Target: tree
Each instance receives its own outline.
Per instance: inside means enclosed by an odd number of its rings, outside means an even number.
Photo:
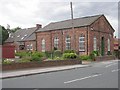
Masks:
[[[10,32],[14,33],[18,30],[22,28],[18,27],[15,27],[17,28],[10,29]]]
[[[0,26],[0,45],[4,44],[5,40],[9,37],[9,34],[7,30],[2,26]]]

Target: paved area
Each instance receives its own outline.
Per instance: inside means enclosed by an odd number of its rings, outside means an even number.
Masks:
[[[40,74],[30,75],[22,77],[18,77],[8,78],[2,80],[2,87],[5,88],[118,88],[118,80],[120,80],[120,78],[118,78],[120,74],[118,74],[120,71],[120,67],[118,67],[118,63],[120,63],[120,61],[116,60],[114,60],[112,61],[99,62],[89,64],[91,65],[90,67],[80,68],[73,69],[60,71],[56,72],[44,73]]]
[[[0,78],[4,78],[2,79],[6,78],[10,78],[24,76],[37,74],[46,73],[60,71],[72,69],[79,68],[87,67],[90,65],[84,65],[78,64],[80,65],[74,65],[60,66],[56,67],[55,65],[55,67],[43,68],[37,68],[22,70],[14,71],[10,71],[2,72],[2,74]]]

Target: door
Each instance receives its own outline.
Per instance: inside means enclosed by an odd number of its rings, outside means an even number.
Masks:
[[[102,37],[101,40],[101,55],[104,56],[104,55],[105,49],[104,51],[105,47],[104,42],[104,37]]]

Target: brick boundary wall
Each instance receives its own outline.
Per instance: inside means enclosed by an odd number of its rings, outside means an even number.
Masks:
[[[82,64],[82,61],[78,60],[57,60],[51,61],[53,60],[49,61],[45,61],[39,62],[35,62],[21,63],[17,63],[7,64],[3,64],[2,66],[2,70],[5,71],[13,70],[24,69],[32,68],[36,68],[43,67],[41,68],[46,67],[58,66],[69,65]]]
[[[107,56],[99,56],[95,57],[95,61],[100,61],[111,60],[115,60],[117,58],[115,56],[111,55]]]

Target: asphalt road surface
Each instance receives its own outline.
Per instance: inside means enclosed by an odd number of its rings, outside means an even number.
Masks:
[[[56,72],[46,73],[42,74],[32,75],[28,76],[20,77],[5,79],[2,80],[2,88],[118,88],[118,77],[120,77],[120,74],[117,73],[120,72],[120,67],[117,67],[120,66],[120,61],[108,61],[106,62],[102,62],[91,64],[91,67],[80,68],[69,70],[62,71]],[[118,64],[119,62],[119,65]],[[120,81],[120,78],[119,79]]]

